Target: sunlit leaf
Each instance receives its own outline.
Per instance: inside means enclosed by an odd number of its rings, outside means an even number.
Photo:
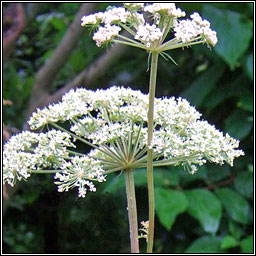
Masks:
[[[250,236],[242,240],[240,245],[241,247],[242,252],[245,253],[253,253],[253,235]]]
[[[226,236],[225,236],[221,242],[221,249],[226,249],[238,246],[239,244],[234,237],[228,235]]]

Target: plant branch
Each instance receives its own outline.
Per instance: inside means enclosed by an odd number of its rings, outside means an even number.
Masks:
[[[117,44],[107,51],[95,61],[91,64],[83,71],[76,76],[72,81],[68,83],[52,95],[48,95],[48,97],[46,97],[42,103],[42,106],[47,105],[51,103],[56,102],[60,100],[63,94],[64,94],[68,91],[73,88],[85,86],[86,88],[90,88],[91,86],[95,81],[95,80],[104,75],[106,71],[112,67],[113,65],[125,51],[126,46],[118,44]]]
[[[86,3],[82,4],[73,21],[62,39],[60,43],[46,63],[40,68],[35,77],[35,81],[34,85],[30,99],[28,111],[28,116],[30,116],[33,111],[44,102],[45,98],[49,97],[49,88],[52,84],[52,82],[59,71],[63,66],[63,64],[67,61],[69,57],[76,45],[80,36],[82,35],[83,29],[81,26],[81,18],[83,15],[87,15],[93,12],[96,7],[95,3]]]

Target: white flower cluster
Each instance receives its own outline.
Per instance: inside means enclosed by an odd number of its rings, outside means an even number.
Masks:
[[[100,12],[86,16],[84,16],[81,18],[81,22],[82,20],[81,26],[85,26],[89,24],[94,25],[99,24],[103,18],[104,14],[103,12]]]
[[[79,196],[84,197],[88,189],[92,191],[96,191],[93,181],[101,182],[105,180],[105,175],[109,172],[146,167],[147,161],[147,125],[148,95],[128,88],[114,86],[106,90],[91,91],[82,88],[71,91],[63,96],[62,101],[45,108],[34,113],[29,121],[31,128],[37,129],[47,124],[61,130],[53,129],[45,133],[23,132],[13,137],[4,146],[3,160],[4,182],[14,185],[16,180],[27,179],[31,173],[52,169],[56,170],[56,183],[60,192],[65,191],[77,186]],[[240,142],[218,131],[215,127],[200,119],[201,114],[184,99],[169,98],[155,98],[154,130],[152,143],[154,166],[175,165],[183,165],[185,169],[193,173],[197,170],[197,166],[204,164],[207,160],[222,165],[225,161],[232,166],[234,158],[244,155],[244,151],[237,149]],[[87,155],[71,150],[77,147],[74,143],[79,140],[93,148]],[[70,123],[69,131],[62,132],[63,128],[58,124],[65,122],[65,126]]]
[[[105,171],[101,167],[100,162],[89,158],[88,156],[79,157],[75,156],[70,162],[67,162],[60,167],[63,169],[62,173],[56,173],[54,178],[60,180],[55,182],[55,184],[58,185],[58,191],[61,192],[67,191],[74,187],[78,187],[78,197],[85,197],[88,187],[90,191],[96,192],[96,188],[95,187],[91,180],[101,182],[105,181],[105,177],[102,173]]]
[[[146,6],[143,10],[149,12],[153,14],[161,13],[166,14],[169,16],[178,18],[183,17],[187,14],[179,8],[176,8],[175,4],[173,3],[154,3],[154,4]]]
[[[96,42],[96,44],[99,48],[103,43],[110,42],[113,38],[113,37],[117,36],[121,29],[120,27],[113,25],[107,24],[103,27],[99,27],[99,29],[93,36],[93,40],[97,41]]]
[[[78,187],[78,197],[85,197],[87,189],[91,191],[97,191],[92,181],[96,181],[101,182],[105,181],[105,176],[102,174],[104,170],[102,168],[100,162],[92,159],[87,156],[82,156],[82,157],[71,155],[68,149],[77,147],[71,142],[71,138],[70,134],[53,129],[45,133],[34,133],[26,131],[14,136],[4,145],[3,162],[3,168],[4,172],[3,177],[3,181],[13,186],[17,181],[24,180],[31,176],[31,173],[47,172],[51,167],[56,173],[54,178],[60,180],[55,182],[58,186],[58,191],[60,192],[67,191],[74,187]]]
[[[6,182],[12,186],[16,183],[16,180],[26,180],[30,175],[30,171],[36,171],[41,170],[48,167],[57,168],[64,162],[63,157],[66,157],[68,155],[67,151],[67,147],[76,147],[70,140],[71,136],[67,133],[55,130],[52,130],[46,133],[34,133],[26,131],[11,137],[11,139],[4,145],[3,158],[3,169],[4,173],[3,176],[4,183]]]
[[[144,43],[148,49],[149,48],[150,48],[154,42],[159,40],[162,38],[163,34],[161,31],[155,24],[151,25],[147,23],[144,25],[139,25],[138,28],[136,35],[134,37],[135,39],[140,41]]]
[[[202,19],[198,13],[194,13],[190,16],[193,20],[183,20],[176,24],[174,28],[176,40],[180,40],[184,43],[188,43],[196,39],[197,40],[198,38],[196,37],[201,36],[205,41],[205,42],[215,46],[218,41],[216,32],[210,29],[210,23],[206,20],[202,20]]]
[[[52,120],[66,121],[71,120],[73,124],[70,129],[77,135],[86,139],[95,145],[101,146],[108,149],[108,154],[102,155],[102,150],[96,149],[93,152],[93,157],[104,159],[110,161],[111,155],[115,160],[115,164],[104,165],[117,168],[119,166],[125,167],[127,163],[132,164],[133,160],[136,167],[141,166],[146,162],[145,154],[140,154],[140,149],[145,153],[147,142],[147,129],[146,125],[147,121],[148,97],[140,92],[120,87],[112,87],[106,90],[98,90],[95,92],[83,89],[79,89],[72,91],[63,97],[63,101],[57,104],[56,108],[46,108],[37,112],[30,120],[30,124],[35,128],[45,125],[44,118],[42,122],[38,124],[37,116],[46,115],[52,116],[57,115]],[[154,166],[172,164],[177,165],[182,164],[190,167],[192,171],[196,169],[194,165],[202,165],[208,160],[220,164],[227,162],[232,166],[234,158],[243,155],[243,151],[236,149],[239,143],[228,135],[224,135],[213,126],[204,121],[200,120],[201,114],[184,99],[180,98],[176,99],[172,98],[155,99],[155,124],[154,137],[152,146],[155,156]],[[76,111],[73,109],[74,116],[64,116],[60,117],[58,113],[52,111],[52,109],[66,109],[66,100],[69,99],[69,104],[73,105],[71,101],[76,102],[83,101],[87,109],[81,109],[78,103]],[[123,151],[123,155],[119,156],[119,151]],[[140,165],[135,164],[137,160]]]
[[[164,40],[170,30],[175,30],[175,38],[185,44],[191,43],[196,41],[201,43],[205,42],[214,46],[217,42],[216,32],[210,29],[210,23],[207,21],[202,19],[198,13],[191,14],[191,20],[183,20],[179,21],[178,19],[185,16],[187,13],[176,7],[174,3],[156,3],[145,5],[142,3],[124,3],[124,7],[112,7],[104,12],[100,12],[82,17],[82,26],[93,26],[98,29],[93,36],[97,46],[99,47],[108,42],[115,42],[127,44],[137,47],[143,48],[147,50],[156,50]],[[144,20],[143,12],[149,12],[152,16],[153,24],[151,25]],[[133,39],[119,35],[122,27],[129,32],[133,37]]]

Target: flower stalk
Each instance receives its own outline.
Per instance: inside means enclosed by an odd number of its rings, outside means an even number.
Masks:
[[[137,212],[136,201],[135,191],[134,178],[134,174],[132,169],[128,169],[124,171],[126,188],[127,200],[128,208],[127,206],[128,212],[129,223],[130,235],[130,239],[131,253],[139,253],[139,249],[138,232]]]
[[[149,213],[149,225],[148,234],[147,253],[152,253],[153,248],[154,230],[154,218],[155,214],[154,197],[154,190],[153,167],[153,150],[151,145],[152,143],[153,137],[154,115],[154,103],[156,84],[156,83],[158,60],[159,53],[157,52],[152,52],[151,67],[150,73],[149,96],[148,120],[148,139],[147,162],[147,171],[148,191]]]

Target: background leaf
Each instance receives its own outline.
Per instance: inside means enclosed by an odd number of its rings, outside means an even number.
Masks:
[[[229,231],[232,236],[237,240],[240,240],[241,236],[245,235],[244,234],[244,231],[237,223],[230,219],[229,220]]]
[[[154,168],[154,182],[155,186],[163,187],[166,186],[174,186],[178,185],[179,181],[179,176],[177,170],[165,167],[163,168]],[[124,175],[121,174],[117,176],[115,175],[113,179],[109,181],[107,185],[105,187],[105,192],[115,193],[118,190],[125,187]],[[144,168],[140,168],[142,169],[138,169],[134,170],[134,175],[135,185],[138,186],[147,186],[147,170]]]
[[[186,253],[198,253],[196,254],[203,253],[219,253],[223,252],[220,247],[221,243],[220,239],[210,236],[203,236],[194,241],[189,247],[186,251]]]
[[[205,5],[203,9],[203,16],[211,21],[211,26],[217,33],[218,39],[219,41],[215,47],[215,51],[228,63],[231,69],[234,69],[238,62],[238,61],[248,48],[252,37],[253,27],[252,22],[242,15],[236,12],[228,10],[223,10],[215,8],[209,5]]]
[[[189,101],[192,105],[200,106],[200,104],[204,101],[208,94],[209,94],[216,84],[219,78],[220,78],[224,71],[224,67],[221,65],[215,65],[217,66],[213,66],[207,70],[196,80],[180,95]]]
[[[249,206],[248,203],[240,194],[233,190],[228,188],[223,188],[219,189],[215,189],[217,190],[215,191],[217,195],[221,201],[225,209],[231,218],[236,221],[240,223],[245,224],[247,223],[248,219]]]
[[[212,233],[216,233],[218,229],[221,216],[222,212],[222,209],[221,204],[218,198],[211,192],[207,190],[201,189],[193,189],[195,190],[186,191],[186,194],[188,198],[189,202],[189,206],[188,210],[189,214],[198,220],[206,232]]]
[[[244,111],[239,110],[235,110],[226,120],[225,125],[225,131],[228,132],[231,136],[240,140],[241,140],[247,136],[250,132],[253,126],[253,122]],[[239,123],[234,121],[238,119],[241,121]]]
[[[238,246],[239,244],[234,237],[227,235],[229,236],[225,236],[221,242],[221,249],[226,249]]]
[[[253,194],[253,173],[247,172],[243,173],[239,173],[236,178],[234,185],[237,190],[238,191],[244,196],[248,198],[252,198]]]
[[[250,236],[242,240],[240,245],[243,253],[253,253],[253,235]]]
[[[161,223],[169,230],[170,230],[174,222],[177,215],[185,211],[188,206],[188,201],[185,195],[182,191],[172,190],[160,188],[156,188],[155,191],[155,199],[156,211],[157,215],[159,218]]]

